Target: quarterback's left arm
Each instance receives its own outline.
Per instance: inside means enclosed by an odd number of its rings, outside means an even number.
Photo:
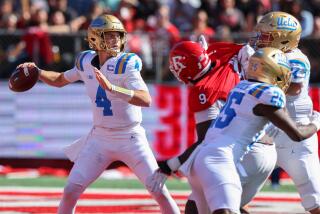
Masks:
[[[127,63],[125,73],[125,87],[122,87],[111,84],[110,82],[98,69],[94,68],[94,71],[97,79],[102,88],[111,92],[117,95],[117,96],[131,104],[144,107],[148,107],[151,106],[151,97],[148,91],[148,89],[141,76],[140,71],[142,66],[141,59],[136,55],[130,58]]]
[[[128,102],[131,104],[144,107],[150,107],[151,105],[151,97],[148,90],[147,86],[144,81],[142,77],[140,72],[142,68],[142,62],[139,56],[135,54],[132,53],[128,56],[132,56],[128,62],[126,68],[125,75],[126,75],[124,84],[126,88],[130,89],[130,90],[134,91],[134,95],[130,101]]]

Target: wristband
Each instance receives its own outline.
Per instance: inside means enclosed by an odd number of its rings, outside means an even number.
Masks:
[[[178,158],[176,157],[174,158],[172,158],[167,161],[167,163],[169,167],[171,170],[172,171],[174,172],[178,170],[181,165],[181,164]]]
[[[132,90],[126,89],[118,86],[112,85],[111,86],[111,92],[113,93],[122,99],[128,102],[131,100],[134,95],[134,91]]]

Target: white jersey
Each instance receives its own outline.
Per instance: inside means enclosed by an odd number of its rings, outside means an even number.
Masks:
[[[71,82],[82,80],[86,88],[86,91],[91,100],[92,106],[94,127],[113,128],[118,129],[132,127],[140,124],[142,120],[141,107],[130,104],[109,91],[105,91],[99,84],[95,77],[94,70],[95,65],[99,70],[98,60],[98,56],[95,51],[84,51],[77,56],[74,68],[65,72],[64,75],[67,80]],[[140,90],[149,91],[141,76],[140,73],[142,66],[141,60],[135,53],[121,53],[117,56],[109,59],[100,67],[100,70],[112,84],[125,88],[133,90]]]
[[[287,96],[287,102],[286,106],[291,117],[294,121],[299,122],[305,124],[309,124],[309,116],[311,116],[313,108],[312,100],[308,94],[310,74],[310,63],[306,55],[304,55],[299,49],[295,49],[285,54],[288,59],[291,69],[292,74],[291,77],[291,83],[302,83],[302,89],[300,94],[296,96]]]
[[[251,144],[253,136],[263,128],[268,121],[265,117],[257,116],[253,114],[253,108],[258,104],[263,104],[282,108],[285,106],[286,100],[284,93],[281,89],[273,85],[264,83],[252,82],[245,80],[239,83],[230,93],[227,101],[221,112],[215,122],[209,129],[206,138],[211,142],[210,138],[215,138],[219,137],[228,138],[232,138],[236,142],[244,145]]]

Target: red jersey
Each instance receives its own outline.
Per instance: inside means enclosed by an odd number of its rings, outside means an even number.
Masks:
[[[222,42],[218,42],[210,44],[210,45],[207,51],[214,67],[200,80],[196,84],[190,88],[189,93],[189,107],[192,112],[198,112],[206,109],[213,105],[217,100],[226,100],[229,92],[240,81],[238,72],[235,69],[231,59],[236,55],[243,46],[242,44],[238,44]]]

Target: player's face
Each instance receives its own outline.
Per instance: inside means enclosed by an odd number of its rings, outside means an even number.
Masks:
[[[121,34],[118,32],[105,32],[104,37],[105,37],[104,39],[106,44],[109,50],[110,49],[116,51],[116,52],[120,52],[121,44]]]

